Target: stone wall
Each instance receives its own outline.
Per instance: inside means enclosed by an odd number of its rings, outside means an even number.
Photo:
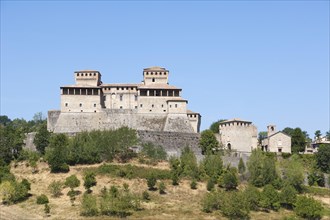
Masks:
[[[202,160],[203,156],[199,147],[198,146],[200,135],[201,134],[195,133],[188,133],[170,132],[166,132],[144,131],[138,131],[138,135],[142,143],[145,143],[150,142],[156,145],[159,145],[163,147],[169,156],[174,156],[179,157],[181,153],[181,151],[185,146],[189,146],[195,154],[198,160]]]
[[[26,149],[33,151],[36,151],[36,147],[34,143],[34,139],[36,134],[36,132],[33,132],[25,134],[24,144],[23,148]]]

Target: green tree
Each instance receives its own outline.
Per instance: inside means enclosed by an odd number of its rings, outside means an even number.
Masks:
[[[292,150],[293,153],[296,153],[303,152],[305,149],[306,142],[308,138],[308,136],[307,132],[303,132],[300,128],[291,129],[293,128],[286,128],[282,131],[285,133],[291,136]]]
[[[238,166],[238,170],[240,174],[243,174],[245,172],[246,168],[244,162],[242,158],[240,158]]]
[[[315,139],[318,140],[319,140],[322,134],[320,130],[316,130],[314,134],[315,134]]]
[[[328,173],[330,173],[330,144],[321,144],[318,150],[318,151],[315,155],[316,160],[317,164],[317,167],[322,171]]]
[[[322,187],[326,186],[325,185],[325,177],[323,173],[321,171],[313,169],[309,174],[308,177],[308,184],[311,186],[316,185]]]
[[[45,152],[45,148],[48,146],[51,134],[47,129],[47,123],[45,122],[46,123],[42,123],[41,126],[38,127],[37,132],[34,139],[34,143],[36,147],[36,148],[40,153],[44,154]]]
[[[209,177],[214,177],[217,179],[222,174],[223,166],[223,162],[220,154],[218,153],[216,154],[207,154],[200,164],[200,170],[203,170],[205,174]]]
[[[96,178],[96,174],[95,173],[91,171],[87,171],[87,173],[86,171],[83,178],[84,182],[84,186],[88,193],[92,192],[91,191],[90,187],[96,186],[97,182],[95,176]]]
[[[330,131],[327,131],[326,134],[326,138],[329,142],[330,140]]]
[[[182,150],[180,158],[180,165],[182,169],[182,175],[184,176],[188,176],[192,178],[199,179],[199,171],[198,166],[197,159],[193,151],[187,146]]]
[[[64,134],[53,134],[50,139],[49,147],[47,148],[46,149],[46,158],[50,166],[51,170],[51,172],[68,172],[69,168],[67,164],[66,164],[68,152],[68,137]]]
[[[11,119],[9,118],[7,117],[9,116],[4,115],[0,115],[0,125],[6,126],[10,124],[11,123]]]
[[[267,131],[262,131],[260,133],[259,131],[258,137],[258,141],[260,145],[262,142],[262,140],[266,139],[268,135]]]
[[[141,154],[146,156],[157,161],[164,160],[166,160],[167,156],[167,154],[163,147],[161,146],[155,146],[153,143],[149,142],[148,143],[144,143],[142,146]]]
[[[201,133],[201,137],[199,143],[199,147],[201,148],[202,152],[202,154],[208,154],[213,152],[219,149],[219,143],[214,134],[211,130],[205,130]]]
[[[218,134],[219,134],[219,124],[224,121],[227,121],[224,119],[219,119],[221,120],[217,120],[217,121],[212,123],[210,126],[209,131],[210,129],[213,133]]]
[[[285,185],[290,185],[294,187],[298,192],[301,192],[302,190],[302,185],[304,181],[304,169],[298,155],[293,155],[290,159],[284,163],[283,176],[283,180]]]
[[[296,200],[295,206],[294,210],[297,215],[304,218],[311,219],[321,219],[322,215],[323,208],[321,204],[317,201],[310,197],[302,196],[298,196]]]

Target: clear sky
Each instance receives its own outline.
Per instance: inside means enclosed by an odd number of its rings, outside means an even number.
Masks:
[[[1,115],[30,120],[36,112],[43,112],[46,116],[48,109],[60,109],[60,85],[74,84],[73,71],[87,69],[100,70],[103,83],[136,83],[141,81],[143,68],[154,66],[162,66],[170,71],[170,84],[183,88],[183,97],[189,100],[188,107],[202,115],[202,129],[208,128],[211,123],[219,119],[239,118],[251,121],[258,127],[258,131],[266,130],[267,124],[276,124],[279,130],[288,127],[300,127],[313,137],[315,130],[321,130],[323,135],[329,128],[329,1],[179,1],[140,1],[1,1]]]

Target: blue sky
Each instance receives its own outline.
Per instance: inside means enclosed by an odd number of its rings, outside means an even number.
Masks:
[[[101,71],[103,83],[134,83],[142,81],[142,68],[153,66],[161,66],[170,70],[170,84],[183,88],[183,97],[189,100],[188,108],[202,114],[202,129],[206,129],[213,122],[219,119],[240,118],[252,121],[260,131],[266,130],[267,124],[276,124],[279,130],[288,127],[300,127],[313,137],[315,130],[320,129],[324,134],[329,128],[329,1],[190,1],[163,1],[159,2],[147,1],[136,2],[130,1],[1,1],[1,115],[7,115],[11,118],[23,118],[30,120],[37,111],[46,114],[49,109],[59,109],[60,105],[59,86],[74,83],[73,71],[85,69],[93,69]]]

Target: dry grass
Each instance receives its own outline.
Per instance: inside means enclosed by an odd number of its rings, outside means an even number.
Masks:
[[[18,179],[27,178],[31,183],[31,191],[32,196],[24,202],[7,207],[0,206],[0,219],[21,219],[25,220],[44,219],[117,219],[106,216],[88,217],[80,216],[80,207],[82,194],[78,195],[74,206],[71,206],[69,197],[66,195],[69,190],[68,188],[62,190],[63,195],[58,198],[53,198],[47,188],[50,183],[55,180],[64,181],[66,177],[75,174],[81,182],[81,186],[77,190],[84,192],[82,176],[83,170],[87,168],[97,167],[102,164],[90,165],[82,165],[70,167],[70,172],[63,174],[51,174],[47,163],[38,163],[39,173],[32,174],[32,169],[26,166],[26,163],[19,163],[16,167],[12,167],[11,171]],[[149,202],[142,202],[142,206],[143,210],[135,212],[128,219],[211,219],[226,219],[217,212],[211,213],[205,213],[201,211],[200,201],[204,194],[207,193],[205,183],[198,183],[198,190],[190,190],[190,180],[182,180],[179,186],[172,186],[170,180],[165,180],[166,188],[166,194],[160,195],[158,191],[149,192],[151,199]],[[97,186],[92,188],[94,194],[99,194],[104,185],[108,188],[113,185],[122,187],[123,183],[127,183],[131,191],[140,194],[147,189],[146,179],[125,179],[116,177],[102,176],[97,177]],[[278,212],[251,212],[251,219],[282,219],[286,216],[292,215],[292,211],[282,209]],[[41,194],[46,194],[50,201],[51,215],[46,217],[43,210],[45,206],[36,204],[36,197]],[[131,165],[149,167],[153,167],[159,169],[169,169],[168,162],[162,162],[155,166],[141,165],[137,161],[133,161]],[[326,198],[318,197],[317,199],[321,201],[330,208],[330,204]]]

